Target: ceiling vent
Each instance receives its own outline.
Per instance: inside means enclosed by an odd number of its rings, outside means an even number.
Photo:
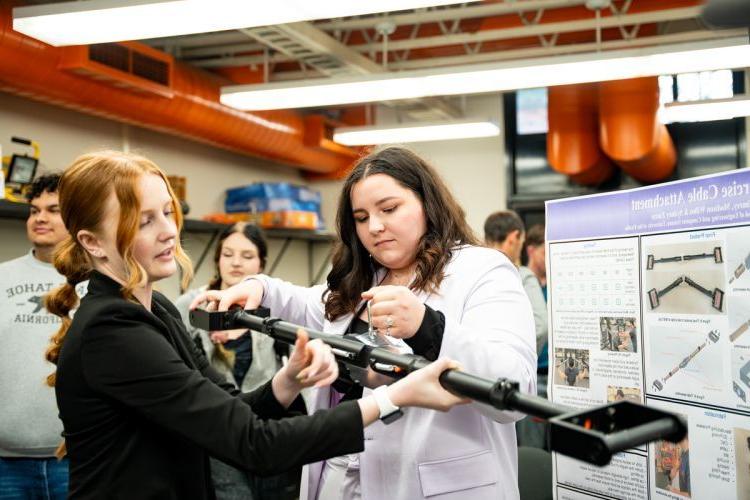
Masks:
[[[174,59],[169,55],[136,42],[122,42],[66,47],[61,49],[63,53],[59,68],[103,82],[119,88],[142,94],[152,94],[164,97],[172,97],[171,78]]]

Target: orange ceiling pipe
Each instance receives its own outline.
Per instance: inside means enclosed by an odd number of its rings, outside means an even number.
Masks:
[[[599,148],[598,95],[596,84],[579,84],[577,85],[556,86],[548,88],[548,115],[547,154],[549,163],[555,171],[567,175],[575,182],[585,185],[597,185],[611,177],[615,170],[614,166]]]
[[[79,111],[184,137],[240,153],[269,159],[292,165],[311,172],[325,173],[339,171],[349,166],[358,155],[357,151],[338,146],[332,150],[323,140],[316,144],[305,133],[305,123],[302,116],[290,111],[247,113],[232,109],[219,103],[220,82],[218,78],[176,63],[172,75],[172,98],[145,95],[126,90],[60,69],[63,51],[13,31],[10,5],[0,5],[0,90]]]
[[[676,165],[676,151],[666,126],[658,121],[657,114],[659,103],[659,89],[657,76],[599,83],[600,136],[602,150],[628,174],[639,181],[647,183],[662,181],[671,175]]]

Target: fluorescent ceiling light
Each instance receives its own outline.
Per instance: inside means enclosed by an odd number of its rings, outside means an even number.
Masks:
[[[335,129],[333,139],[336,143],[351,146],[398,143],[420,142],[497,136],[501,133],[498,125],[492,121],[465,120],[455,121],[413,123],[388,126],[343,127]]]
[[[659,118],[662,123],[685,122],[694,122],[720,120],[729,119],[739,117],[750,116],[750,95],[739,95],[731,98],[688,102],[680,102],[670,103],[659,109]]]
[[[460,95],[632,78],[638,77],[732,68],[750,67],[750,47],[746,36],[700,43],[678,44],[607,52],[560,56],[506,62],[337,78],[263,84],[226,86],[222,88],[221,103],[243,110],[260,110],[314,107],[451,95]]]
[[[90,44],[152,38],[245,28],[312,20],[344,17],[462,3],[458,0],[276,0],[261,2],[250,0],[86,0],[13,8],[13,29],[24,34],[55,46]]]

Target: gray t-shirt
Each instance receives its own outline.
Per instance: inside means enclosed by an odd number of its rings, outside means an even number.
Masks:
[[[537,355],[541,354],[542,349],[544,345],[548,340],[548,329],[547,306],[539,280],[528,267],[522,266],[518,268],[524,289],[528,297],[531,304],[534,317],[536,336],[536,345]]]
[[[30,252],[25,256],[0,264],[0,289],[3,299],[0,303],[0,444],[0,457],[51,457],[61,441],[62,424],[58,417],[54,389],[46,385],[46,378],[56,368],[45,359],[45,352],[52,336],[60,326],[60,319],[46,310],[43,304],[43,296],[65,281],[52,265],[40,261]],[[86,283],[77,286],[79,297],[85,293]]]

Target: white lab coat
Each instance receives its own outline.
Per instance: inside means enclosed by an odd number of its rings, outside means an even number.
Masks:
[[[404,417],[387,426],[378,421],[365,429],[365,450],[360,456],[360,477],[363,500],[413,500],[421,498],[491,500],[518,498],[516,437],[513,422],[523,416],[517,413],[496,410],[486,405],[475,403],[457,407],[446,413],[416,408],[406,408]],[[519,382],[522,392],[536,394],[536,357],[534,321],[530,304],[522,286],[517,269],[503,254],[492,249],[464,246],[454,249],[452,258],[445,270],[445,277],[437,293],[418,295],[428,306],[445,314],[446,322],[440,355],[460,362],[466,372],[491,379],[503,377]],[[324,318],[323,286],[307,288],[262,276],[265,289],[263,306],[270,308],[273,316],[331,334],[342,334],[352,320],[351,314],[330,322]],[[314,500],[323,466],[321,462],[307,466],[303,472],[301,500]],[[314,391],[311,412],[329,405],[330,387]]]

